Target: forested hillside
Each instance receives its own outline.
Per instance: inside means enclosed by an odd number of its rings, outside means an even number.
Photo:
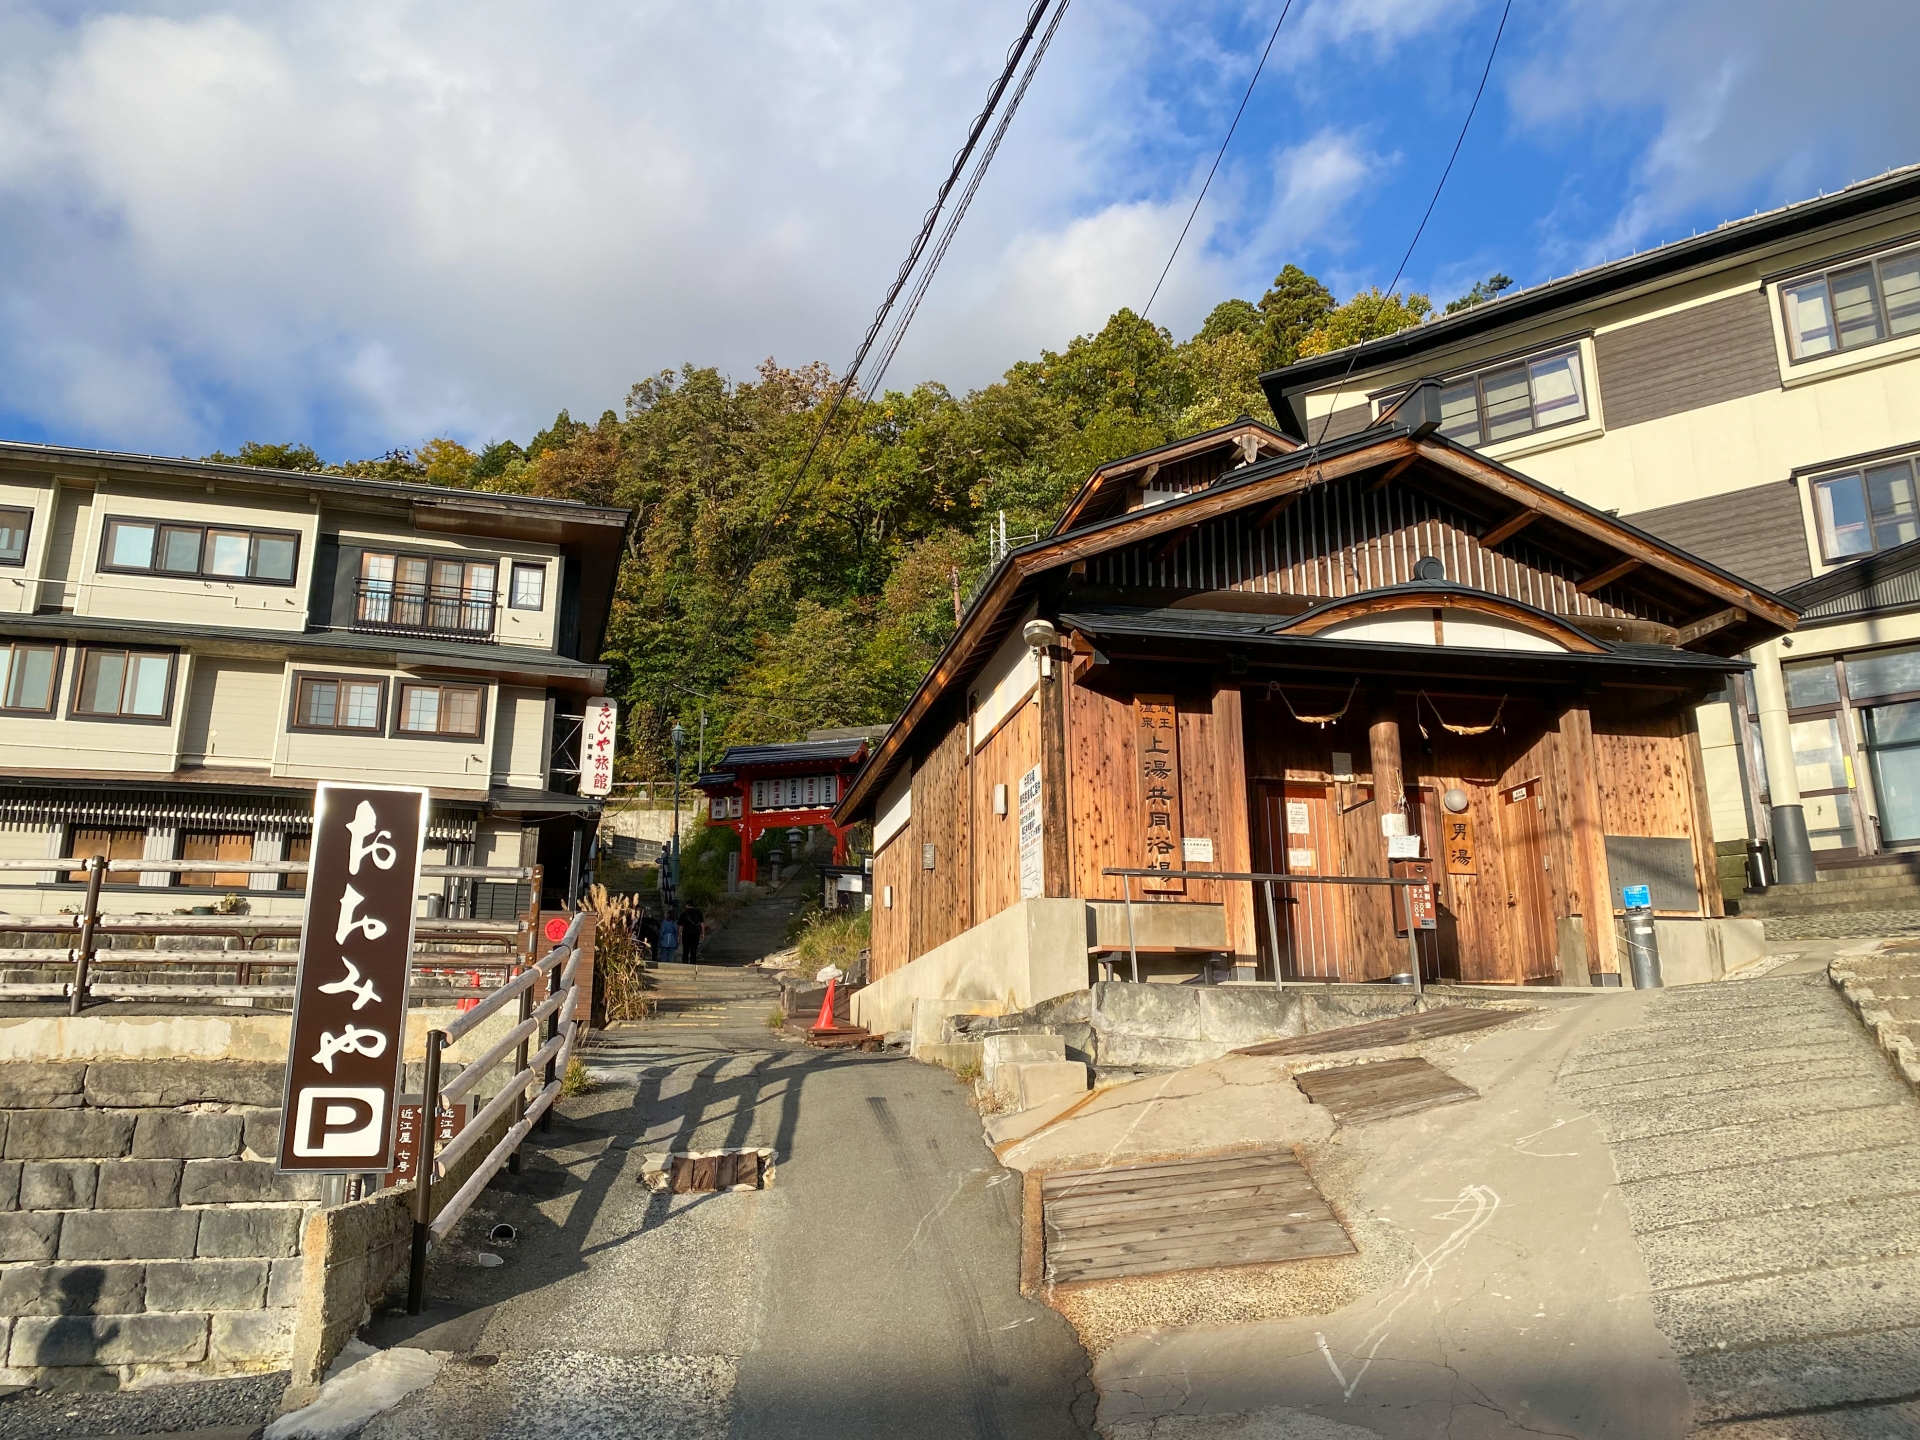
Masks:
[[[1342,305],[1313,277],[1289,265],[1259,301],[1227,300],[1184,342],[1122,309],[1099,331],[1011,367],[999,381],[963,397],[932,383],[847,403],[803,481],[793,484],[836,377],[823,363],[788,370],[769,360],[748,380],[697,367],[665,371],[632,385],[623,406],[588,424],[564,412],[525,445],[499,440],[477,454],[446,438],[368,461],[323,467],[341,473],[567,497],[636,511],[604,656],[626,718],[621,778],[650,779],[670,772],[669,727],[707,713],[709,757],[723,744],[795,738],[811,727],[884,722],[896,714],[955,627],[955,606],[987,567],[989,527],[1003,511],[1010,537],[1044,531],[1093,466],[1247,414],[1270,417],[1255,378],[1263,370],[1417,323],[1432,310],[1426,297],[1363,293]],[[217,459],[298,469],[323,468],[308,446],[251,444]],[[1488,299],[1508,282],[1496,275],[1447,308]]]

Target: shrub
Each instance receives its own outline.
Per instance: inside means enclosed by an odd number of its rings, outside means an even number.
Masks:
[[[810,975],[830,964],[838,966],[843,972],[852,970],[862,950],[870,945],[871,912],[864,910],[831,912],[816,910],[807,914],[797,937],[796,946],[802,970]]]

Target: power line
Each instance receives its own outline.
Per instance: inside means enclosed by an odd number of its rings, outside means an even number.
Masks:
[[[1507,0],[1476,91],[1451,153],[1431,199],[1396,271],[1386,297],[1386,302],[1391,302],[1413,252],[1424,232],[1457,159],[1485,89],[1511,9],[1512,0]],[[1315,458],[1331,424],[1333,412],[1331,405],[1312,449]],[[1355,342],[1352,356],[1341,383],[1342,388],[1352,373],[1365,341]]]
[[[1282,10],[1212,165],[1176,242],[1146,304],[1140,312],[1141,319],[1145,320],[1180,250],[1245,111],[1289,10],[1293,0],[1286,0]]]

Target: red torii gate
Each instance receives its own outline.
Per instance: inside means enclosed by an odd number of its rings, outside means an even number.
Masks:
[[[826,736],[782,744],[730,747],[720,758],[714,770],[703,773],[692,783],[709,798],[709,823],[732,828],[740,838],[739,880],[746,883],[758,880],[752,845],[767,831],[824,825],[834,838],[834,864],[845,864],[848,831],[831,820],[832,812],[856,772],[864,765],[870,748],[866,733]]]

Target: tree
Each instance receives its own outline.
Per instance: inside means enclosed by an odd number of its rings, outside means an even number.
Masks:
[[[415,453],[424,471],[423,478],[430,484],[459,488],[467,487],[473,481],[477,458],[467,447],[452,439],[441,437],[424,442]]]
[[[302,472],[318,472],[325,468],[320,458],[311,446],[298,443],[271,444],[249,441],[242,444],[236,456],[216,451],[201,458],[208,463],[238,464],[276,470]]]
[[[1513,279],[1497,271],[1485,280],[1476,282],[1470,290],[1446,305],[1445,314],[1453,314],[1495,298],[1514,284]]]
[[[1345,304],[1334,308],[1299,341],[1298,356],[1302,358],[1325,354],[1405,329],[1420,323],[1433,310],[1429,298],[1423,294],[1384,295],[1374,287],[1358,294]]]
[[[1263,317],[1263,362],[1269,370],[1292,364],[1305,353],[1300,348],[1307,336],[1326,323],[1335,308],[1333,293],[1317,279],[1292,264],[1284,266],[1257,306]]]

